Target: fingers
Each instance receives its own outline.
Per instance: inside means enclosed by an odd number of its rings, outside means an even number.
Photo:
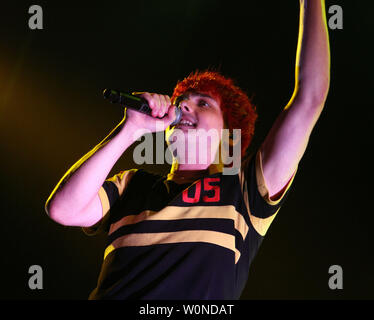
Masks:
[[[172,105],[170,105],[169,109],[167,111],[167,117],[164,118],[165,122],[167,123],[166,127],[167,127],[172,123],[173,123],[176,117],[176,110],[175,112],[176,106]]]
[[[155,94],[156,95],[152,95],[152,116],[155,117],[159,117],[159,116],[161,112],[161,104],[159,96]]]
[[[153,94],[146,92],[141,94],[141,96],[147,100],[149,105],[152,110],[152,116],[155,117],[161,118],[167,113],[171,103],[170,97],[166,95],[157,94]]]
[[[159,117],[163,117],[167,112],[169,107],[169,105],[165,95],[160,95],[161,109],[160,107],[161,112],[161,116],[159,113]]]

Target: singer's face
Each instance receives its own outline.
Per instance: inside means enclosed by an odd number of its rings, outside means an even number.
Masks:
[[[215,155],[220,143],[221,131],[224,127],[223,115],[220,106],[220,102],[219,98],[203,93],[195,92],[191,92],[184,95],[178,99],[182,112],[182,119],[180,123],[168,131],[167,140],[169,144],[173,143],[180,148],[184,146],[186,158],[190,161],[194,161],[201,163],[202,159],[207,159],[208,164],[213,163],[212,153]],[[203,158],[201,151],[207,152],[207,158]],[[175,137],[177,132],[177,139]]]

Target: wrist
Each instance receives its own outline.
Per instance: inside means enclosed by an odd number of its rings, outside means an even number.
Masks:
[[[141,128],[135,123],[130,120],[126,118],[124,121],[121,131],[121,134],[126,136],[128,140],[132,141],[133,142],[137,141],[143,135],[147,133],[148,133],[147,129]]]

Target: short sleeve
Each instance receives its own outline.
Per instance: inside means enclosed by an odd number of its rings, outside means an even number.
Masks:
[[[276,200],[271,200],[265,181],[262,166],[261,152],[257,150],[257,152],[243,169],[241,172],[241,179],[244,200],[246,204],[251,223],[256,231],[262,236],[264,236],[288,195],[297,170],[296,170]]]
[[[107,230],[108,226],[109,214],[110,210],[118,200],[123,194],[127,187],[132,177],[137,170],[134,169],[130,170],[122,171],[115,175],[110,178],[106,179],[98,193],[102,208],[102,219],[92,226],[88,227],[82,227],[83,231],[88,235],[95,235],[99,233]]]

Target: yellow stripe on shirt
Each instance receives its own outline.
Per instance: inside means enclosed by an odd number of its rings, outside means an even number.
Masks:
[[[196,242],[202,242],[217,245],[233,251],[235,255],[235,264],[239,259],[240,253],[235,246],[235,237],[229,234],[215,231],[205,230],[188,230],[184,231],[151,233],[135,233],[122,236],[113,241],[106,249],[104,255],[104,260],[107,256],[107,255],[116,249],[125,247],[142,246],[146,246],[162,244]]]
[[[109,231],[109,235],[111,234],[123,226],[137,223],[142,221],[167,220],[196,219],[200,218],[207,219],[230,219],[234,221],[235,228],[242,236],[244,240],[248,231],[248,226],[243,217],[240,213],[238,213],[233,205],[227,205],[225,206],[194,206],[188,207],[168,206],[158,212],[149,210],[146,210],[136,215],[129,215],[124,217],[115,223],[112,224]]]

